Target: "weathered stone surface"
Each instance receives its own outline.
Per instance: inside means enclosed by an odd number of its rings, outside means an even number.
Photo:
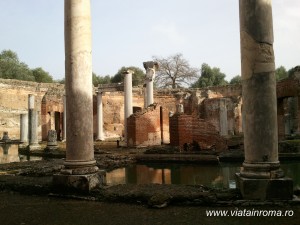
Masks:
[[[240,0],[240,27],[241,49],[242,77],[243,103],[244,137],[244,142],[245,160],[239,175],[237,175],[238,185],[241,191],[242,195],[245,199],[257,199],[261,200],[270,199],[291,199],[293,191],[293,184],[291,179],[285,178],[283,173],[280,168],[280,164],[278,160],[277,106],[276,90],[275,67],[273,45],[273,32],[272,9],[271,0]]]
[[[49,129],[48,134],[47,146],[45,150],[47,151],[56,150],[58,148],[57,139],[57,134],[56,130],[50,130]]]
[[[243,177],[239,174],[237,174],[237,185],[240,189],[242,195],[244,199],[253,200],[258,200],[262,201],[267,200],[289,200],[293,198],[293,183],[292,179],[288,178],[270,179],[259,179],[261,178],[255,179],[251,178],[251,179]]]
[[[53,176],[53,180],[54,186],[58,189],[63,188],[63,190],[76,191],[90,192],[92,190],[96,188],[98,188],[105,184],[105,172],[101,171],[101,172],[89,174],[81,175],[74,175],[56,174]]]
[[[48,134],[47,146],[57,146],[57,134],[56,130],[50,130],[49,129]]]
[[[65,55],[66,77],[66,100],[67,116],[66,159],[64,165],[65,168],[61,170],[60,174],[54,175],[53,180],[54,185],[57,186],[85,191],[89,191],[100,185],[102,181],[98,173],[98,169],[95,165],[93,143],[93,88],[92,83],[91,34],[91,26],[90,1],[71,0],[65,2]]]

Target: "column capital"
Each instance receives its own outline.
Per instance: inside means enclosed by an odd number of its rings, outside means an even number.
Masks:
[[[125,70],[123,70],[122,73],[123,76],[125,76],[129,74],[132,74],[130,75],[134,74],[134,71],[129,69]]]

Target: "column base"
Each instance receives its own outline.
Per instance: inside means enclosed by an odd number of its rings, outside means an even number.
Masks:
[[[251,200],[262,200],[260,201],[269,200],[288,200],[292,199],[293,195],[293,179],[285,177],[272,179],[262,178],[263,179],[255,178],[247,178],[243,177],[239,172],[236,175],[237,184],[237,188],[241,190],[240,191],[244,199]]]
[[[54,151],[58,149],[58,145],[54,146],[45,146],[47,147],[43,150],[47,151],[45,152]]]
[[[20,143],[18,147],[20,149],[26,149],[27,148],[29,144],[26,142],[22,142],[24,143]]]
[[[105,138],[103,137],[97,137],[96,141],[105,141]]]
[[[37,150],[41,150],[41,146],[38,144],[30,144],[28,147],[29,151]]]
[[[106,172],[102,170],[100,171],[97,172],[89,174],[66,174],[62,173],[53,175],[53,184],[56,189],[60,191],[64,191],[89,192],[94,189],[102,186],[106,184]]]
[[[241,176],[246,178],[255,179],[275,179],[284,177],[284,174],[280,167],[280,165],[279,161],[275,162],[263,162],[259,163],[259,162],[254,163],[250,163],[244,162],[240,172]]]

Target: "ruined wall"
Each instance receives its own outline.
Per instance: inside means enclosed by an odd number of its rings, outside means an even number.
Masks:
[[[161,134],[160,111],[160,107],[155,105],[134,114],[129,117],[127,121],[128,131],[127,140],[128,146],[136,147],[147,146],[161,145],[162,140],[161,138]]]
[[[57,139],[60,140],[64,137],[62,137],[63,123],[63,114],[64,110],[63,101],[64,91],[64,87],[63,85],[59,85],[54,87],[49,87],[47,91],[43,97],[41,104],[41,125],[42,137],[41,137],[43,141],[47,141],[47,138],[48,130],[56,130],[57,132]]]
[[[170,118],[170,144],[173,146],[178,146],[182,149],[186,149],[186,146],[193,145],[197,144],[201,150],[206,149],[213,149],[218,151],[222,151],[227,149],[226,143],[225,139],[220,136],[215,126],[209,122],[199,118],[192,115],[182,114],[177,113]]]
[[[103,112],[104,128],[105,136],[108,137],[124,136],[124,92],[105,92],[102,99],[103,103]],[[176,107],[176,96],[173,95],[172,92],[162,90],[155,92],[154,101],[156,104],[163,106],[164,112],[164,118],[163,122],[164,124],[163,128],[167,132],[164,132],[164,139],[167,144],[169,139],[168,134],[168,115],[169,111],[175,111]],[[142,88],[133,88],[133,109],[144,109],[144,100]],[[94,97],[94,128],[98,127],[96,118],[97,112],[96,101],[96,97]]]
[[[170,143],[170,139],[169,124],[169,116],[170,110],[166,108],[161,106],[160,109],[160,117],[161,127],[162,137],[161,137],[163,145],[164,144],[168,144]]]
[[[201,108],[199,117],[207,121],[214,125],[216,129],[220,134],[221,136],[236,135],[240,134],[242,131],[241,107],[241,103],[238,99],[234,98],[214,98],[210,99],[206,99],[202,102],[203,106]]]
[[[193,124],[193,119],[191,115],[183,114],[174,114],[170,119],[170,145],[173,146],[179,146],[183,148],[184,144],[187,143],[192,143],[193,141],[193,136],[192,138],[193,130],[192,132],[193,128],[192,122]]]
[[[20,114],[24,113],[28,113],[28,94],[35,94],[35,106],[39,114],[39,122],[38,126],[39,135],[39,139],[41,139],[41,113],[40,115],[41,107],[41,101],[43,97],[47,91],[49,87],[58,85],[56,84],[42,84],[40,83],[23,81],[7,79],[0,79],[0,136],[2,137],[3,131],[8,131],[10,139],[19,139],[20,135]]]
[[[214,125],[217,131],[221,133],[220,124],[220,111],[221,99],[225,99],[226,106],[228,133],[236,135],[242,133],[242,121],[241,110],[242,106],[241,93],[242,92],[241,85],[230,85],[221,87],[212,87],[200,89],[174,89],[155,90],[154,95],[154,100],[158,105],[162,106],[161,130],[163,131],[161,137],[164,143],[169,143],[168,118],[168,112],[176,112],[176,104],[183,104],[185,114],[198,116]],[[63,104],[64,85],[58,84],[46,84],[31,82],[14,80],[0,79],[0,139],[4,131],[8,131],[11,139],[19,139],[20,121],[20,113],[27,113],[28,105],[28,94],[35,94],[35,104],[40,116],[39,121],[39,140],[45,140],[48,129],[53,129],[62,130]],[[116,137],[123,136],[124,124],[124,92],[108,92],[103,95],[104,125],[105,137]],[[286,115],[288,110],[285,102],[288,97],[299,96],[300,92],[299,78],[295,76],[291,78],[281,81],[277,83],[278,111],[278,132],[280,137],[284,138],[286,134]],[[133,107],[141,110],[144,106],[143,88],[133,88]],[[299,122],[300,107],[298,102],[296,112],[291,121],[293,121],[292,129],[299,133],[300,121]],[[95,133],[97,126],[97,108],[96,87],[94,93],[94,127]],[[60,125],[56,124],[59,119]],[[225,111],[223,111],[223,118],[225,115]]]

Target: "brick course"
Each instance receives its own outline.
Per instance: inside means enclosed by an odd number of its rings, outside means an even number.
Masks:
[[[227,147],[225,139],[220,136],[216,129],[214,125],[204,120],[199,118],[192,115],[180,114],[177,113],[170,118],[170,144],[173,146],[179,146],[182,150],[186,144],[193,144],[197,143],[200,147],[200,149],[214,149],[218,151],[225,150]]]
[[[161,134],[160,111],[160,107],[152,106],[145,109],[130,116],[127,121],[128,131],[127,140],[128,146],[135,147],[147,146],[160,145],[162,140],[161,138]]]

